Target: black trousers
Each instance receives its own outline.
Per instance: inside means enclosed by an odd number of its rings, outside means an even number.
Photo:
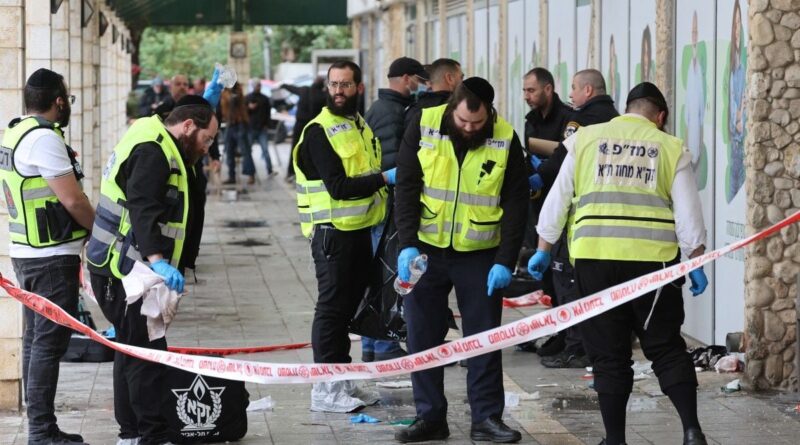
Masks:
[[[692,361],[686,350],[686,344],[680,332],[684,317],[681,287],[684,280],[666,284],[663,288],[647,329],[643,327],[653,304],[655,292],[647,294],[612,310],[592,318],[580,324],[585,349],[593,365],[595,388],[598,393],[627,394],[631,392],[633,380],[631,340],[631,332],[636,333],[646,358],[653,362],[652,367],[663,392],[674,385],[684,383],[698,384]],[[577,259],[575,267],[577,284],[581,296],[586,296],[609,287],[663,268],[665,263]]]
[[[496,249],[467,253],[455,252],[449,249],[424,247],[420,250],[428,255],[428,269],[414,288],[404,299],[404,314],[407,325],[407,344],[410,354],[443,344],[448,330],[448,296],[454,286],[462,321],[462,334],[466,336],[500,326],[502,310],[502,291],[496,291],[491,297],[487,295],[487,276],[494,262]],[[502,375],[502,356],[500,350],[468,359],[467,388],[473,423],[480,422],[493,415],[502,415],[504,408],[504,393]],[[428,421],[442,421],[446,420],[447,402],[444,393],[444,368],[439,367],[414,373],[411,376],[417,416]]]
[[[114,401],[114,415],[120,427],[120,439],[141,437],[140,445],[160,444],[168,441],[167,421],[160,412],[166,401],[167,390],[165,383],[166,374],[165,366],[116,352],[113,373]],[[92,273],[91,284],[103,314],[114,326],[116,334],[116,341],[123,344],[161,350],[167,350],[166,338],[162,338],[151,342],[148,337],[146,322],[146,317],[141,315],[141,299],[128,307],[125,300],[126,295],[121,281]]]
[[[351,361],[350,355],[349,324],[363,297],[368,283],[368,274],[372,257],[371,232],[369,228],[352,231],[341,231],[327,225],[316,225],[310,246],[315,266],[318,286],[318,300],[316,305],[312,327],[312,349],[315,363],[347,363]]]
[[[574,275],[574,270],[568,259],[560,258],[553,258],[552,265],[552,276],[555,293],[555,298],[556,302],[553,307],[570,303],[580,298]],[[565,329],[565,347],[564,351],[568,354],[583,355],[585,354],[579,325],[575,325]]]

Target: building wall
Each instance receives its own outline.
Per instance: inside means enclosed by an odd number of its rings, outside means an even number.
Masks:
[[[700,29],[711,34],[704,48],[704,78],[707,121],[701,156],[697,174],[709,236],[708,249],[721,247],[767,227],[800,208],[800,79],[800,0],[740,0],[744,49],[740,60],[747,65],[742,112],[746,137],[743,146],[746,178],[742,187],[730,192],[732,153],[731,113],[725,110],[734,96],[730,68],[736,0],[711,0],[705,3],[681,0],[506,0],[396,0],[387,8],[362,9],[351,14],[352,20],[384,21],[383,41],[371,41],[370,55],[376,47],[390,48],[383,60],[391,61],[398,46],[387,42],[405,34],[407,15],[397,13],[400,7],[416,6],[415,57],[425,64],[431,54],[445,55],[453,35],[447,31],[447,17],[466,11],[466,29],[457,38],[467,42],[462,64],[467,76],[479,74],[493,78],[497,109],[520,130],[522,114],[514,111],[525,103],[514,99],[516,93],[513,36],[520,36],[519,20],[508,13],[510,7],[519,12],[519,1],[524,1],[525,27],[529,32],[534,9],[538,9],[538,33],[524,32],[526,45],[536,39],[536,54],[523,53],[524,72],[535,65],[535,60],[559,77],[555,68],[563,63],[570,67],[559,92],[568,101],[569,78],[584,60],[609,78],[610,48],[604,27],[618,34],[617,51],[624,47],[625,54],[615,54],[614,62],[624,64],[618,106],[623,111],[627,90],[639,82],[645,70],[643,59],[644,25],[651,31],[652,81],[662,89],[671,107],[669,131],[685,138],[688,118],[684,117],[688,95],[685,70],[690,37],[676,34],[680,22],[685,26],[692,9],[699,12]],[[795,305],[800,258],[797,225],[784,229],[780,235],[756,244],[744,254],[729,255],[706,269],[711,281],[705,295],[696,299],[685,293],[686,333],[707,343],[724,344],[727,332],[744,331],[748,362],[745,381],[755,388],[798,389],[797,312]],[[588,23],[589,31],[561,23],[581,8],[575,23]],[[438,35],[432,36],[432,20],[439,22]],[[576,54],[578,47],[588,46],[586,54]],[[488,34],[481,29],[488,16]],[[488,42],[497,42],[497,52]]]
[[[101,167],[113,147],[113,143],[120,138],[126,127],[125,116],[125,99],[131,88],[130,56],[120,42],[129,36],[126,28],[102,0],[91,0],[96,12],[86,27],[81,27],[81,0],[65,0],[56,14],[50,14],[50,0],[6,0],[0,3],[0,104],[0,138],[7,123],[13,118],[23,114],[22,89],[28,76],[42,66],[63,74],[71,93],[77,97],[65,136],[68,144],[78,152],[86,177],[83,184],[84,190],[94,203],[98,199]],[[21,398],[21,357],[22,305],[3,294],[0,298],[0,409],[19,409]],[[8,230],[0,230],[0,272],[5,276],[14,277],[8,253]],[[102,11],[111,23],[103,37],[99,36],[98,15]],[[0,209],[0,227],[7,227],[7,211],[4,201]],[[116,25],[119,34],[116,44],[112,44],[112,25]]]

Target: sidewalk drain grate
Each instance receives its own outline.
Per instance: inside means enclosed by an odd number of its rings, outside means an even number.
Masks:
[[[599,405],[596,399],[584,397],[556,397],[553,401],[551,405],[554,409],[575,410],[583,411],[594,410],[599,410]]]
[[[233,241],[226,243],[232,245],[243,246],[247,247],[260,246],[270,246],[271,243],[262,240],[247,238],[246,239]]]
[[[227,220],[223,222],[223,226],[230,228],[249,228],[264,227],[268,227],[267,222],[263,220]]]

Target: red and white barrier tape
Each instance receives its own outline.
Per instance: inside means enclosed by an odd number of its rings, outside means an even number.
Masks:
[[[770,235],[800,219],[800,211],[765,230],[740,241],[698,257],[620,284],[567,304],[550,309],[511,323],[398,359],[367,363],[310,364],[267,363],[220,358],[207,358],[120,344],[110,341],[75,319],[58,306],[38,295],[22,290],[4,277],[0,276],[0,284],[10,295],[35,311],[55,322],[71,328],[114,349],[138,358],[171,366],[201,375],[265,384],[309,383],[353,379],[370,379],[400,375],[431,368],[495,351],[552,334],[614,308],[652,291],[675,279],[724,255]]]

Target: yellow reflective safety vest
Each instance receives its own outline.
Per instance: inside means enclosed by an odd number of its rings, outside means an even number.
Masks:
[[[671,261],[677,256],[678,244],[672,207],[671,190],[678,162],[683,152],[683,144],[681,140],[659,130],[652,122],[636,116],[619,116],[606,123],[584,127],[576,133],[575,154],[576,159],[574,180],[575,188],[569,227],[570,250],[572,258],[636,261]]]
[[[382,221],[385,215],[387,189],[383,187],[368,197],[342,200],[333,199],[328,192],[322,180],[308,180],[298,165],[298,152],[303,142],[306,131],[313,124],[321,125],[333,149],[342,161],[345,172],[348,177],[364,176],[380,173],[381,155],[379,142],[361,116],[353,120],[332,113],[326,107],[304,128],[298,143],[293,149],[294,169],[296,176],[297,204],[300,216],[302,235],[311,238],[314,224],[329,223],[340,230],[350,231],[374,226]]]
[[[164,245],[162,254],[174,267],[178,267],[183,250],[186,233],[189,205],[189,188],[186,168],[178,148],[159,117],[153,116],[139,119],[132,125],[115,148],[103,172],[101,184],[100,197],[91,236],[87,248],[87,259],[93,266],[110,271],[115,277],[121,278],[129,273],[135,261],[142,261],[132,229],[125,191],[120,188],[116,181],[120,169],[136,147],[143,143],[153,142],[160,146],[171,170],[167,185],[165,200],[168,206],[159,224]]]
[[[63,132],[58,125],[38,116],[13,119],[5,131],[0,148],[0,178],[2,182],[3,194],[9,214],[9,230],[11,242],[36,248],[45,248],[85,238],[89,232],[77,223],[59,201],[55,193],[42,176],[24,176],[16,168],[14,160],[15,152],[23,138],[32,131],[42,128],[52,130],[63,140]],[[79,182],[84,177],[74,152],[65,143],[65,147],[73,168],[73,172]]]
[[[423,173],[424,188],[421,194],[421,218],[418,236],[420,241],[441,248],[452,246],[455,251],[472,251],[493,248],[500,244],[500,224],[503,212],[499,204],[510,149],[514,131],[511,125],[498,116],[493,129],[493,136],[480,147],[468,151],[460,167],[453,145],[448,136],[440,132],[446,105],[423,109],[420,124],[421,136],[418,157]]]

